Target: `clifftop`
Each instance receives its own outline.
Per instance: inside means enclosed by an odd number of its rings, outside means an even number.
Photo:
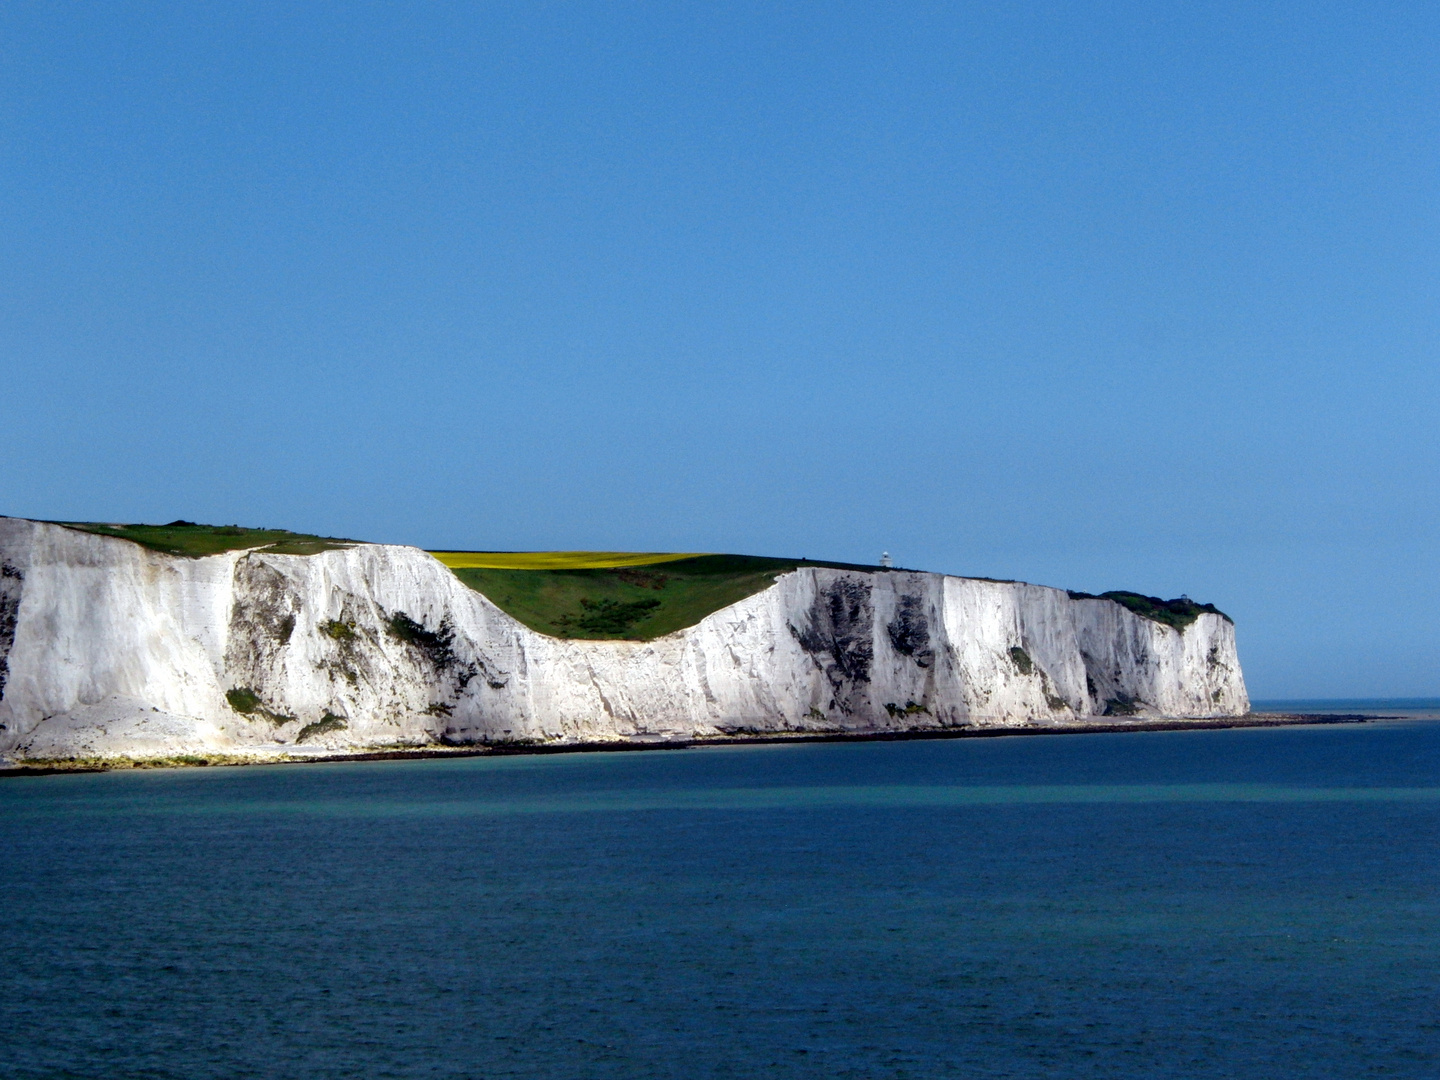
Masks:
[[[203,525],[182,519],[164,525],[96,523],[92,522],[48,522],[71,529],[130,541],[152,550],[182,557],[198,558],[236,550],[258,549],[280,554],[306,555],[352,546],[353,541],[296,533],[287,530],[247,528],[234,525],[223,526]]]
[[[780,575],[809,566],[872,573],[905,572],[879,566],[820,560],[703,553],[568,552],[486,552],[445,550],[429,552],[462,581],[530,629],[555,637],[582,640],[652,640],[697,624],[709,615],[770,587]],[[165,525],[54,522],[67,528],[130,541],[155,551],[192,559],[249,549],[274,554],[309,555],[351,547],[362,542],[275,529],[204,525],[180,519]],[[1205,612],[1226,616],[1212,604],[1198,604],[1186,598],[1167,600],[1126,591],[1112,591],[1097,595],[1071,591],[1070,598],[1111,600],[1143,617],[1182,630]]]

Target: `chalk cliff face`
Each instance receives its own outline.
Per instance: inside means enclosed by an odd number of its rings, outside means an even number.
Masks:
[[[162,555],[126,541],[13,518],[0,518],[0,753],[19,759],[260,751],[295,746],[334,750],[423,744],[710,737],[744,732],[858,731],[1065,723],[1107,711],[1190,717],[1242,715],[1249,707],[1229,620],[1205,613],[1181,633],[1104,599],[1072,599],[1061,589],[897,571],[873,573],[806,568],[680,632],[648,643],[554,639],[526,629],[419,549],[369,544],[304,556],[235,552],[195,559]]]

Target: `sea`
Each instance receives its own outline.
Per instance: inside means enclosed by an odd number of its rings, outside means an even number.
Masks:
[[[1440,702],[1263,703],[1273,710],[1400,717],[1291,727],[684,749],[55,775],[0,779],[0,1076],[7,1078],[754,1078],[758,1077],[1331,1078],[1440,1077]]]

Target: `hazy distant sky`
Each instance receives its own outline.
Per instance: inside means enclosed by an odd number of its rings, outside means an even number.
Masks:
[[[0,512],[41,518],[252,523],[428,546],[732,551],[874,561],[885,548],[905,567],[1212,600],[1234,615],[1254,696],[1440,694],[1439,437],[1440,4],[1239,3],[653,4],[4,4],[0,32]]]

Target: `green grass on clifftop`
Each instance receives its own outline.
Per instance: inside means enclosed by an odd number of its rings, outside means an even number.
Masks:
[[[231,526],[203,525],[181,520],[164,525],[87,523],[83,522],[52,522],[73,529],[132,541],[152,550],[184,557],[199,557],[243,549],[262,549],[268,553],[304,555],[353,546],[353,541],[296,533],[281,529],[256,529]]]
[[[459,579],[531,629],[561,638],[650,640],[695,624],[710,614],[769,587],[779,575],[805,565],[873,571],[876,567],[803,560],[712,554],[635,566],[593,569],[531,570],[479,568],[451,568]]]
[[[1216,614],[1232,622],[1231,618],[1212,604],[1199,604],[1187,598],[1167,600],[1126,591],[1111,591],[1096,595],[1072,591],[1068,595],[1073,599],[1107,599],[1120,604],[1136,614],[1182,631],[1204,613]]]
[[[560,638],[649,640],[695,625],[708,615],[769,587],[779,575],[806,566],[875,572],[880,567],[827,561],[719,554],[694,555],[655,553],[579,552],[433,552],[458,578],[529,628]],[[356,541],[271,529],[205,525],[182,520],[163,525],[50,522],[72,529],[131,541],[160,553],[195,558],[236,550],[258,550],[272,554],[306,555],[353,546]],[[1099,595],[1070,592],[1073,599],[1109,599],[1142,616],[1182,631],[1204,613],[1224,614],[1212,604],[1199,604],[1186,598],[1165,600],[1123,590]]]
[[[687,557],[656,556],[656,563],[627,566],[519,569],[514,568],[451,566],[454,575],[529,628],[560,638],[650,640],[696,624],[708,615],[769,587],[779,575],[805,565],[874,572],[880,567],[817,561],[713,554]],[[1204,612],[1225,615],[1212,604],[1198,604],[1188,599],[1166,600],[1126,591],[1113,591],[1100,595],[1071,592],[1072,599],[1109,599],[1144,617],[1182,631]],[[525,565],[527,555],[536,555],[535,566],[543,566],[542,553],[505,553],[505,560]],[[463,561],[453,552],[440,553],[449,562]],[[588,553],[563,553],[576,561]],[[615,557],[616,553],[593,553],[599,556]]]

